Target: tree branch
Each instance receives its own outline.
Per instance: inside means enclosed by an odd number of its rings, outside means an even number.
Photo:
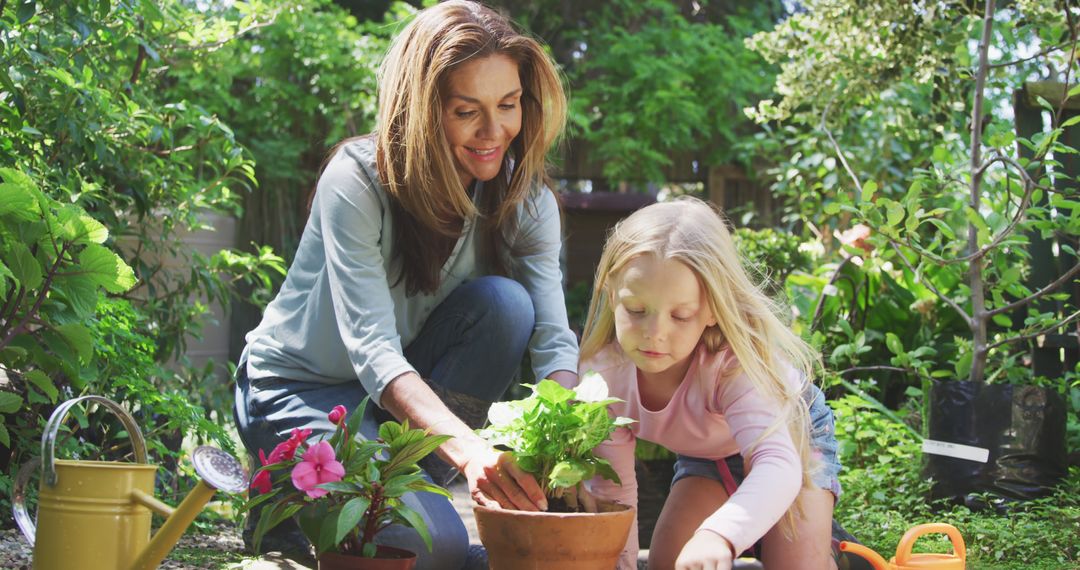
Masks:
[[[170,49],[175,50],[193,51],[206,50],[213,51],[238,38],[254,30],[272,25],[276,20],[276,12],[268,21],[262,22],[256,22],[238,31],[231,36],[215,42],[193,45],[175,45],[169,46]]]
[[[968,326],[972,326],[973,320],[971,316],[958,304],[950,298],[941,293],[928,279],[919,279],[932,293],[955,310]],[[917,277],[918,273],[900,249],[898,244],[890,238],[889,242],[892,247],[908,269]]]
[[[1003,345],[1011,343],[1034,339],[1058,328],[1063,327],[1076,320],[1080,319],[1080,309],[1059,322],[1051,326],[1036,332],[1015,337],[1006,338],[989,345],[987,348],[988,351]]]
[[[992,64],[988,64],[988,68],[1001,68],[1019,64],[1028,61],[1039,58],[1054,52],[1060,50],[1069,45],[1068,42],[1064,44],[1058,44],[1047,48],[1031,56],[1011,61]]]
[[[986,316],[990,317],[1016,309],[1040,298],[1050,292],[1058,288],[1080,272],[1080,263],[1078,263],[1054,281],[1028,296],[1007,305],[988,311]]]
[[[833,288],[840,277],[842,271],[852,258],[848,257],[844,259],[833,273],[828,282],[822,290],[821,294],[818,299],[817,305],[811,323],[810,330],[815,330],[822,314],[826,293],[831,285]]]
[[[826,124],[826,119],[829,111],[835,99],[836,93],[829,101],[822,112],[819,127],[827,136],[847,174],[851,177],[860,195],[862,191],[862,184],[857,176],[847,161],[845,155],[830,131]]]
[[[0,349],[5,348],[26,325],[29,321],[35,317],[41,306],[44,301],[48,296],[53,278],[55,277],[60,264],[63,260],[63,254],[67,248],[66,243],[64,248],[49,271],[41,287],[34,304],[28,311],[22,320],[12,328],[8,332],[0,342]]]
[[[890,371],[906,373],[913,373],[913,371],[908,369],[898,367],[881,365],[873,365],[875,366],[852,367],[839,372],[837,373],[843,376],[852,373],[868,371]]]

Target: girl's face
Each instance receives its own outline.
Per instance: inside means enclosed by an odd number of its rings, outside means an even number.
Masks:
[[[641,372],[644,379],[662,376],[670,380],[681,379],[689,367],[690,359],[706,327],[716,324],[697,276],[688,266],[679,261],[659,258],[653,255],[641,255],[631,260],[613,280],[611,292],[616,337],[621,347]]]
[[[458,173],[464,186],[468,187],[477,179],[484,181],[493,179],[500,170],[511,142],[521,130],[522,115],[520,102],[522,90],[517,63],[506,55],[493,55],[488,57],[467,61],[448,75],[442,107],[443,132],[454,156]]]

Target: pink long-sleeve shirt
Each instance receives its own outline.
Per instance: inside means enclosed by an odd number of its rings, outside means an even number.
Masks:
[[[676,453],[706,459],[719,460],[738,453],[743,454],[750,472],[729,500],[703,521],[699,528],[716,533],[727,539],[738,553],[748,548],[774,526],[790,507],[799,492],[802,477],[800,459],[785,426],[766,434],[778,418],[778,407],[755,390],[728,347],[711,354],[701,344],[692,356],[692,362],[684,379],[666,406],[657,412],[645,408],[639,395],[637,369],[615,342],[579,366],[581,374],[593,370],[602,375],[609,387],[610,396],[624,401],[611,405],[611,413],[638,421],[620,429],[596,449],[596,453],[610,462],[622,481],[620,485],[597,476],[591,483],[592,492],[598,497],[637,507],[637,484],[634,469],[635,442],[638,437],[659,444]],[[636,519],[619,563],[619,570],[635,570],[639,543]],[[794,384],[798,381],[797,371],[789,367],[786,377]]]

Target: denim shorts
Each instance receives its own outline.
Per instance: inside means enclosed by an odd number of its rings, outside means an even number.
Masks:
[[[838,477],[841,467],[837,453],[838,447],[832,410],[827,404],[823,392],[815,385],[810,385],[804,397],[810,401],[809,412],[812,426],[811,439],[811,449],[818,462],[818,469],[810,475],[812,480],[818,487],[830,491],[838,500],[842,492]],[[672,486],[683,477],[696,476],[708,478],[723,483],[723,478],[715,461],[681,455],[677,455]],[[742,455],[736,454],[724,459],[736,483],[741,483],[745,476],[745,471]]]

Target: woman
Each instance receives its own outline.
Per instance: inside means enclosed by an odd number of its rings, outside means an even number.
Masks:
[[[577,342],[567,323],[559,269],[560,221],[555,195],[544,185],[544,157],[565,124],[566,99],[555,67],[538,42],[515,31],[502,16],[474,2],[454,0],[421,11],[395,39],[381,67],[378,121],[374,134],[343,142],[334,150],[320,178],[296,258],[277,297],[267,307],[262,323],[249,334],[237,376],[235,418],[248,451],[270,450],[295,428],[311,428],[313,438],[332,431],[326,413],[340,403],[353,410],[367,395],[378,409],[369,410],[364,433],[374,438],[378,418],[407,420],[411,426],[454,436],[437,453],[464,476],[477,503],[529,510],[547,508],[536,481],[471,431],[483,423],[487,408],[512,382],[527,349],[535,375],[574,383],[577,366]],[[449,501],[433,495],[412,496],[412,507],[428,517],[435,544],[431,554],[413,531],[394,529],[380,534],[381,541],[418,552],[420,568],[461,568],[468,542],[464,527]]]

